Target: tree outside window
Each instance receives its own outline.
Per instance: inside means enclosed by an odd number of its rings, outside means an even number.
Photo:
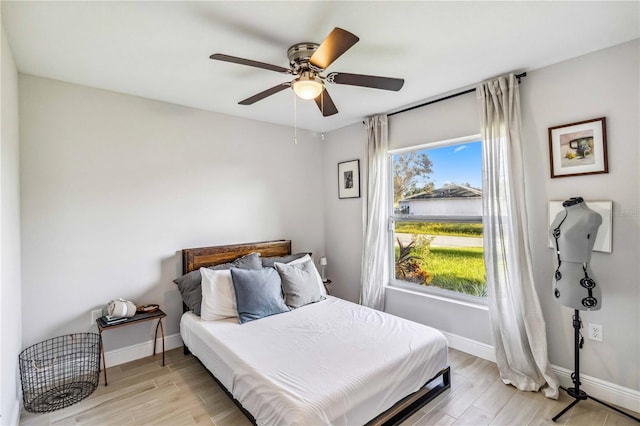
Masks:
[[[472,141],[429,149],[422,148],[392,155],[393,205],[394,280],[429,289],[479,297],[486,297],[486,287],[481,216],[482,189],[481,184],[482,168],[481,141]]]

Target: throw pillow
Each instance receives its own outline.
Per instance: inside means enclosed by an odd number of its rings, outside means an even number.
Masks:
[[[298,253],[285,256],[263,257],[261,259],[263,267],[274,267],[275,262],[282,263],[286,264],[290,262],[301,258],[307,255],[307,253]]]
[[[315,273],[316,277],[316,282],[319,288],[322,295],[322,296],[326,296],[327,292],[321,277],[314,264]],[[287,263],[289,265],[298,264],[306,262],[313,259],[308,254],[303,257],[292,261]]]
[[[187,307],[197,315],[201,315],[202,292],[201,287],[201,282],[202,278],[200,270],[195,270],[173,280],[177,286]],[[214,266],[207,268],[213,270],[230,269],[236,267],[243,269],[262,269],[260,257],[258,253],[252,253],[236,259],[232,262]]]
[[[259,270],[246,270],[231,268],[231,273],[237,304],[237,313],[241,324],[268,316],[289,311],[289,309],[284,302],[281,291],[281,280],[279,275],[274,268],[266,268]]]
[[[236,300],[230,270],[211,270],[207,268],[200,268],[202,279],[201,285],[202,291],[201,316],[202,320],[216,320],[233,317],[237,316]]]
[[[305,262],[287,265],[282,263],[276,263],[275,268],[280,275],[285,296],[285,304],[289,307],[294,309],[308,304],[317,302],[324,299],[317,284],[316,269],[313,261],[310,259]]]

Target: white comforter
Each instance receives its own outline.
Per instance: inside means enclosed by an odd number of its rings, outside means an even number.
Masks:
[[[188,347],[254,417],[258,425],[361,425],[392,406],[397,401],[417,390],[447,365],[447,345],[445,337],[435,329],[329,296],[326,300],[285,313],[242,324],[237,324],[237,318],[217,321],[204,321],[189,311],[181,319],[181,336]]]

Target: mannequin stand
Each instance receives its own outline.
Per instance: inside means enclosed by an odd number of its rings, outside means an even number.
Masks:
[[[580,331],[582,324],[579,313],[579,310],[575,310],[573,318],[574,338],[574,356],[575,370],[571,376],[574,387],[566,389],[562,388],[570,396],[575,399],[566,407],[552,419],[554,423],[565,413],[582,400],[590,399],[640,423],[640,418],[635,417],[615,407],[593,397],[580,389],[579,360],[579,352],[583,344],[583,340]]]

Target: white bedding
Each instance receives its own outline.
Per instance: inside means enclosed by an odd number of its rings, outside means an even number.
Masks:
[[[416,391],[448,364],[446,339],[440,332],[432,328],[374,310],[327,295],[327,300],[304,306],[292,311],[241,324],[235,318],[215,321],[204,321],[189,311],[183,315],[180,326],[182,339],[192,352],[254,417],[258,425],[362,425],[407,395]]]

